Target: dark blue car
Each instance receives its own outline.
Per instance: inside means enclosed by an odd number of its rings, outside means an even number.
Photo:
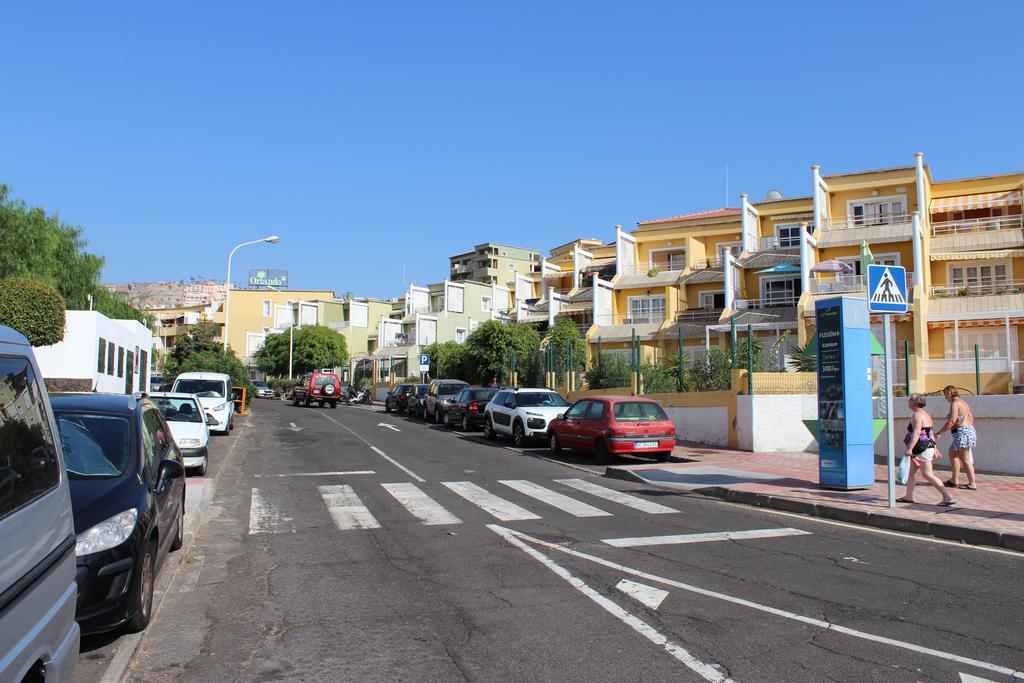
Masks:
[[[144,629],[150,621],[155,578],[168,553],[182,547],[185,498],[184,470],[181,455],[157,406],[144,395],[93,394],[52,395],[51,400],[61,440],[70,488],[76,536],[78,598],[76,616],[83,633],[94,633],[124,627],[135,632]]]

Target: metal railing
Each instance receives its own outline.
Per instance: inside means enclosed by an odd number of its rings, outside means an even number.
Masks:
[[[610,325],[630,325],[653,324],[659,324],[664,323],[666,314],[664,311],[645,315],[636,315],[622,314],[611,316],[596,316],[597,324]]]
[[[718,320],[723,310],[722,308],[700,308],[698,309],[687,309],[686,311],[678,313],[676,318],[677,322],[701,322],[711,320]]]
[[[1018,229],[1024,229],[1024,215],[1014,215],[1010,216],[1002,216],[935,222],[931,223],[931,232],[933,236],[943,236]]]
[[[714,259],[699,259],[691,262],[691,270],[722,270],[724,267],[724,260],[716,258]]]
[[[926,374],[956,374],[973,375],[977,371],[984,373],[1008,373],[1012,371],[1010,359],[1005,357],[981,357],[977,362],[972,354],[968,357],[954,358],[930,359],[924,361]]]
[[[828,230],[832,231],[884,226],[889,225],[897,225],[910,223],[913,220],[910,214],[903,213],[899,214],[893,214],[852,218],[837,220],[832,219],[828,220]]]
[[[1024,291],[1024,280],[993,279],[989,281],[983,282],[979,281],[949,285],[931,286],[931,296],[939,298],[989,296],[1018,294]]]
[[[618,273],[628,275],[646,275],[656,271],[659,273],[668,272],[676,273],[683,272],[686,268],[685,264],[681,265],[675,262],[670,268],[668,262],[662,261],[656,261],[652,263],[630,263],[620,264]]]
[[[837,274],[834,278],[822,279],[812,279],[809,284],[810,288],[809,290],[812,295],[823,294],[829,294],[849,292],[857,292],[866,291],[867,284],[865,275],[843,274]]]
[[[799,297],[791,296],[776,296],[759,299],[739,299],[734,302],[734,309],[738,311],[747,310],[757,310],[773,308],[788,307],[796,306]]]
[[[782,240],[777,236],[769,236],[760,238],[760,251],[769,251],[779,249],[795,249],[799,248],[799,237],[788,237]]]

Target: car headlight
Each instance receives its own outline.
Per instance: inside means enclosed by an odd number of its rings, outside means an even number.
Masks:
[[[138,517],[138,512],[135,507],[115,515],[83,532],[77,536],[76,547],[76,556],[84,556],[116,547],[127,540],[133,531]]]
[[[228,408],[230,404],[229,402],[225,402],[225,403],[219,405],[213,408],[214,411],[222,411]]]
[[[196,447],[200,446],[200,439],[196,438],[184,438],[178,440],[178,445],[182,447]]]

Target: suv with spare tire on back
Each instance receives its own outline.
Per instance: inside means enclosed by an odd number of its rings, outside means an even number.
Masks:
[[[297,406],[301,403],[307,407],[316,402],[322,407],[329,405],[331,409],[335,408],[340,397],[341,382],[337,375],[329,370],[323,371],[314,371],[303,376],[299,383],[294,386],[292,392],[292,406]]]

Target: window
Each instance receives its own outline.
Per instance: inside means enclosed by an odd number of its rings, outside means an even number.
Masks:
[[[588,400],[581,400],[574,404],[564,415],[568,418],[582,418],[587,411],[588,407],[592,402]]]
[[[178,379],[173,386],[173,392],[180,393],[194,394],[201,398],[206,397],[217,397],[222,398],[226,396],[225,389],[225,384],[222,380],[210,379]]]
[[[114,477],[126,472],[131,464],[131,431],[127,417],[121,416],[71,412],[61,412],[56,415],[66,467],[71,478],[91,478]]]
[[[972,293],[997,293],[1000,289],[1005,288],[1008,282],[1008,269],[1006,263],[989,263],[983,264],[978,263],[958,265],[950,267],[950,283],[953,287],[966,289]]]
[[[701,292],[699,296],[699,302],[700,308],[707,309],[722,309],[725,305],[724,292]]]
[[[779,248],[795,247],[799,247],[800,243],[800,233],[801,223],[784,223],[775,226],[777,244]],[[807,231],[812,231],[812,227],[809,223]]]
[[[124,377],[124,365],[125,351],[123,347],[117,347],[117,377]]]
[[[558,393],[547,391],[517,393],[517,401],[519,406],[528,407],[560,407],[569,405]]]
[[[629,297],[629,309],[630,319],[632,323],[660,323],[664,321],[666,308],[666,300],[664,296],[649,296],[645,297]]]
[[[0,406],[3,410],[0,419],[0,519],[47,493],[59,484],[60,471],[54,440],[41,396],[39,386],[32,370],[24,358],[0,358]]]
[[[629,401],[615,403],[613,407],[613,412],[615,420],[619,422],[632,422],[667,421],[668,418],[661,406],[653,401]]]
[[[850,265],[854,269],[852,273],[844,274],[838,274],[836,277],[841,280],[842,277],[850,275],[864,275],[861,264],[861,259],[858,255],[850,257],[840,257],[836,260]],[[873,263],[880,265],[900,265],[900,255],[897,253],[875,254]]]
[[[905,199],[901,197],[886,197],[869,200],[860,200],[849,202],[849,218],[854,226],[863,226],[884,225],[906,220],[905,212],[906,208]]]
[[[157,411],[152,409],[147,409],[143,415],[141,432],[143,445],[142,451],[143,467],[147,480],[151,482],[155,480],[159,463],[163,456],[166,445],[167,437]]]
[[[763,278],[761,284],[761,297],[767,305],[788,306],[795,305],[800,295],[801,291],[800,280],[796,278],[775,279]]]
[[[483,312],[490,312],[491,308],[491,296],[481,296],[480,303],[480,307]]]
[[[586,415],[586,419],[603,419],[605,412],[605,403],[595,400],[590,402],[590,406]]]
[[[115,349],[115,344],[111,341],[107,341],[107,360],[106,373],[112,376],[116,374],[116,368],[115,364],[116,360]]]
[[[1017,358],[1017,345],[1016,334],[1011,332],[1010,341],[1011,347],[1007,349],[1007,339],[1005,327],[994,327],[992,328],[960,328],[958,332],[959,342],[959,357],[957,353],[957,332],[951,329],[944,329],[944,349],[946,358],[974,358],[974,345],[978,346],[980,358]]]
[[[263,314],[264,317],[270,317],[272,313],[272,304],[271,300],[263,300],[262,304]]]
[[[455,341],[459,344],[463,344],[466,340],[467,334],[467,330],[463,328],[456,328],[455,333]]]
[[[106,371],[106,340],[99,337],[98,344],[97,373],[104,374]]]
[[[649,267],[654,268],[656,267],[661,270],[674,271],[686,270],[686,248],[680,248],[678,249],[659,249],[651,250],[649,258]]]
[[[730,254],[735,257],[739,256],[741,252],[741,243],[719,243],[717,246],[718,259],[724,264],[726,258],[726,254]]]

